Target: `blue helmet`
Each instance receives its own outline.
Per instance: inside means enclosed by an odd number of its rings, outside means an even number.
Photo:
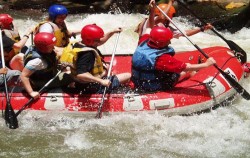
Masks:
[[[48,9],[50,19],[55,20],[58,15],[67,15],[68,14],[68,10],[62,5],[52,5],[51,7],[50,5],[49,11]]]

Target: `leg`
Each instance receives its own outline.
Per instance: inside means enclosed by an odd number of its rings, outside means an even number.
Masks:
[[[122,74],[118,74],[116,75],[118,79],[121,84],[125,83],[129,81],[131,77],[131,73],[120,73]]]
[[[180,73],[180,77],[178,81],[179,82],[180,82],[191,77],[196,74],[196,71],[189,71],[185,72],[187,71],[183,71]]]

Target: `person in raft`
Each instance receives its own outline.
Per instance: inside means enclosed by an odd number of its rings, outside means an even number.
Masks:
[[[54,35],[50,33],[42,32],[37,34],[36,34],[34,38],[34,46],[30,46],[28,51],[25,53],[24,60],[24,68],[20,76],[25,89],[29,95],[35,99],[39,98],[40,94],[36,90],[42,87],[51,79],[56,75],[58,71],[57,68],[58,66],[57,55],[53,50],[56,43],[56,39]],[[58,77],[50,84],[49,84],[47,88],[64,87],[68,85],[72,82],[72,80],[71,76],[65,73],[60,73]]]
[[[23,37],[21,40],[18,30],[14,27],[13,22],[13,18],[8,14],[0,14],[0,27],[2,31],[3,39],[3,44],[5,49],[8,49],[4,52],[9,54],[5,54],[5,59],[8,67],[14,70],[19,70],[20,72],[23,68],[23,59],[24,53],[27,49],[27,46],[25,46],[30,34],[34,31],[30,28],[25,32],[27,32]]]
[[[121,27],[105,34],[104,33],[103,29],[95,24],[90,24],[83,27],[81,31],[81,37],[82,41],[77,43],[72,43],[65,48],[62,54],[60,61],[63,65],[71,66],[71,72],[74,76],[77,82],[75,87],[79,89],[84,93],[102,93],[103,86],[108,87],[108,90],[112,90],[118,87],[122,84],[127,82],[130,80],[131,74],[129,73],[123,73],[114,75],[108,79],[106,78],[109,65],[104,61],[103,56],[97,47],[103,44],[114,34],[122,31]]]
[[[145,40],[141,38],[143,34],[145,34],[147,28],[150,27],[152,28],[152,26],[149,26],[153,23],[149,21],[150,16],[153,17],[155,27],[156,26],[169,27],[172,32],[173,32],[173,36],[174,38],[178,38],[184,35],[178,30],[169,25],[170,23],[170,21],[166,18],[164,14],[163,15],[157,7],[155,7],[155,0],[151,0],[149,4],[150,11],[149,18],[145,18],[142,22],[138,24],[137,28],[135,30],[136,34],[137,32],[139,36],[139,42],[137,43],[142,43],[140,42]],[[169,0],[169,2],[168,4],[162,3],[157,6],[168,16],[168,17],[172,19],[175,16],[176,12],[175,8],[174,8],[173,4],[175,0]],[[204,26],[192,29],[186,30],[185,31],[185,32],[187,36],[191,36],[200,32],[204,32],[206,30],[213,28],[213,26],[209,23],[205,25]]]
[[[3,49],[4,52],[3,53],[4,57],[1,56],[2,52],[0,55],[2,60],[2,58],[4,58],[5,64],[6,64],[4,68],[2,66],[2,61],[1,59],[0,61],[0,66],[1,70],[8,69],[8,72],[4,74],[6,74],[6,80],[8,83],[17,81],[21,73],[20,71],[16,70],[12,70],[7,67],[11,58],[12,48],[13,42],[10,38],[5,35],[2,34],[2,40],[3,46],[1,46],[1,43],[0,46],[4,48]],[[0,86],[3,86],[4,84],[4,76],[2,75],[0,75]],[[0,51],[1,53],[1,49]]]
[[[190,75],[195,73],[186,73],[192,71],[193,72],[210,66],[216,63],[212,57],[208,58],[205,63],[197,64],[184,63],[174,58],[175,52],[173,48],[169,46],[170,41],[173,37],[172,31],[168,28],[160,26],[154,26],[153,15],[149,20],[153,23],[148,26],[152,26],[154,28],[148,27],[145,33],[141,38],[145,40],[140,42],[132,57],[132,80],[134,84],[135,88],[142,90],[151,91],[165,90],[173,88],[175,84],[185,78],[190,77]]]
[[[20,40],[21,41],[17,42],[14,41],[5,34],[3,30],[2,33],[2,37],[4,61],[5,61],[6,67],[8,70],[8,72],[6,74],[6,79],[8,83],[15,83],[16,81],[20,81],[19,78],[21,71],[23,68],[23,53],[20,53],[16,54],[17,50],[20,50],[25,44],[28,38],[26,36],[28,36],[29,35],[31,31],[28,31],[27,35]],[[0,80],[0,85],[2,85],[4,84],[4,80],[3,75],[1,75]],[[2,68],[2,59],[0,62],[0,68]]]
[[[50,6],[48,11],[49,15],[48,19],[38,24],[35,29],[35,33],[42,32],[44,32],[53,33],[57,40],[55,46],[60,47],[65,47],[69,44],[69,40],[72,36],[75,37],[77,33],[78,35],[80,32],[80,30],[70,31],[67,28],[66,23],[65,25],[65,20],[68,14],[68,12],[67,8],[62,5],[54,5]]]
[[[2,33],[3,44],[4,54],[4,59],[7,67],[13,70],[17,70],[22,71],[23,67],[23,59],[25,51],[27,51],[27,49],[25,45],[29,37],[29,36],[33,31],[30,27],[27,31],[27,32],[20,41],[16,42],[14,41],[10,38],[3,32]]]
[[[9,14],[0,14],[0,26],[4,33],[4,34],[10,38],[15,42],[17,42],[21,40],[21,37],[20,37],[18,29],[15,26],[14,28],[13,19]]]

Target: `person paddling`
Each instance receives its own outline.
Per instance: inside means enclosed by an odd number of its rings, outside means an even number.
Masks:
[[[77,43],[73,43],[66,47],[61,57],[60,61],[62,64],[71,65],[72,73],[77,81],[75,86],[83,92],[93,93],[97,92],[98,93],[102,93],[102,86],[109,87],[110,90],[119,87],[121,83],[126,83],[131,77],[130,73],[125,73],[113,75],[110,79],[104,78],[107,76],[107,72],[109,65],[105,62],[101,53],[97,48],[99,46],[103,44],[114,34],[122,31],[121,27],[105,34],[104,33],[103,29],[95,24],[90,24],[83,27],[81,31],[81,37],[82,41]]]
[[[20,76],[25,89],[30,96],[35,99],[39,98],[40,94],[36,90],[42,87],[51,79],[56,75],[58,70],[57,69],[57,55],[54,51],[54,47],[56,43],[56,39],[54,35],[50,33],[41,32],[41,33],[36,34],[34,38],[34,46],[30,46],[28,51],[25,53],[24,60],[24,68]],[[63,73],[62,73],[47,87],[49,88],[53,88],[57,87],[66,86],[73,81],[69,74]]]
[[[191,75],[196,71],[207,67],[212,65],[216,63],[212,57],[207,59],[205,63],[197,64],[184,63],[174,58],[175,52],[173,48],[169,46],[170,41],[173,37],[173,32],[168,28],[161,26],[154,26],[153,13],[149,19],[151,27],[147,27],[145,34],[142,35],[141,40],[133,55],[132,60],[132,80],[136,88],[143,90],[152,91],[164,90],[173,88],[175,84]],[[151,6],[151,10],[155,10],[155,1],[151,0],[150,4]]]
[[[135,31],[136,32],[138,33],[139,37],[139,43],[145,39],[141,39],[142,35],[145,34],[147,28],[150,27],[152,28],[152,26],[149,26],[153,23],[151,22],[150,21],[150,16],[152,21],[153,19],[154,26],[169,27],[170,29],[173,33],[173,38],[178,38],[184,35],[176,29],[172,27],[169,25],[170,23],[168,19],[155,7],[152,5],[156,5],[155,2],[155,0],[151,0],[149,4],[150,11],[149,18],[145,18],[137,27]],[[166,13],[171,19],[175,16],[176,12],[175,8],[174,8],[173,4],[175,0],[170,0],[168,4],[162,3],[157,6]],[[186,30],[185,31],[187,36],[191,36],[195,34],[201,32],[205,32],[203,31],[211,29],[214,27],[209,23],[205,25],[204,26],[192,29]]]
[[[3,32],[2,35],[3,41],[4,57],[6,64],[6,66],[13,70],[17,70],[22,71],[23,67],[23,59],[25,51],[27,51],[27,49],[25,45],[29,37],[29,36],[33,31],[31,28],[27,30],[27,32],[20,41],[16,42],[14,41],[10,38]]]
[[[21,40],[21,39],[18,29],[14,26],[13,22],[13,18],[8,14],[0,14],[0,26],[3,31],[5,35],[12,39],[13,41],[17,42]]]
[[[12,69],[21,71],[23,68],[23,53],[27,50],[27,46],[25,46],[25,44],[27,41],[29,37],[29,35],[34,31],[30,28],[28,29],[22,39],[21,38],[19,34],[18,30],[15,26],[14,28],[13,19],[9,14],[0,14],[0,27],[2,31],[3,39],[3,43],[5,50],[5,58],[7,66]]]
[[[194,64],[184,63],[174,58],[175,53],[173,48],[169,46],[170,41],[173,37],[172,32],[168,28],[156,26],[150,31],[149,37],[139,45],[135,51],[133,55],[132,62],[132,80],[135,84],[135,88],[143,89],[149,91],[165,90],[173,88],[176,83],[187,77],[192,73],[186,73],[189,71],[196,71],[207,67],[212,65],[216,63],[212,57],[207,59],[206,62],[199,64]]]

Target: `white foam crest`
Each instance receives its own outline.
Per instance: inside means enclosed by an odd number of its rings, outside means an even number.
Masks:
[[[89,149],[93,147],[93,143],[89,140],[88,139],[84,134],[85,133],[76,132],[69,134],[65,137],[64,144],[65,145],[67,145],[70,149],[79,150],[86,149],[84,150]]]
[[[137,17],[141,15],[118,14],[114,15],[115,14],[90,14],[92,15],[82,16],[79,20],[75,20],[71,19],[74,17],[69,16],[69,20],[72,22],[68,24],[69,29],[78,30],[82,28],[84,26],[88,24],[96,24],[102,28],[103,28],[104,32],[106,33],[115,29],[119,27],[121,27],[123,30],[120,36],[120,40],[118,41],[118,45],[117,49],[116,54],[122,54],[133,53],[137,45],[137,43],[138,37],[136,38],[134,37],[139,36],[134,32],[135,26],[135,24],[139,23],[141,19]],[[113,35],[105,44],[99,47],[98,47],[102,52],[104,54],[111,54],[115,45],[116,35]],[[79,40],[81,36],[77,36],[78,41]]]

